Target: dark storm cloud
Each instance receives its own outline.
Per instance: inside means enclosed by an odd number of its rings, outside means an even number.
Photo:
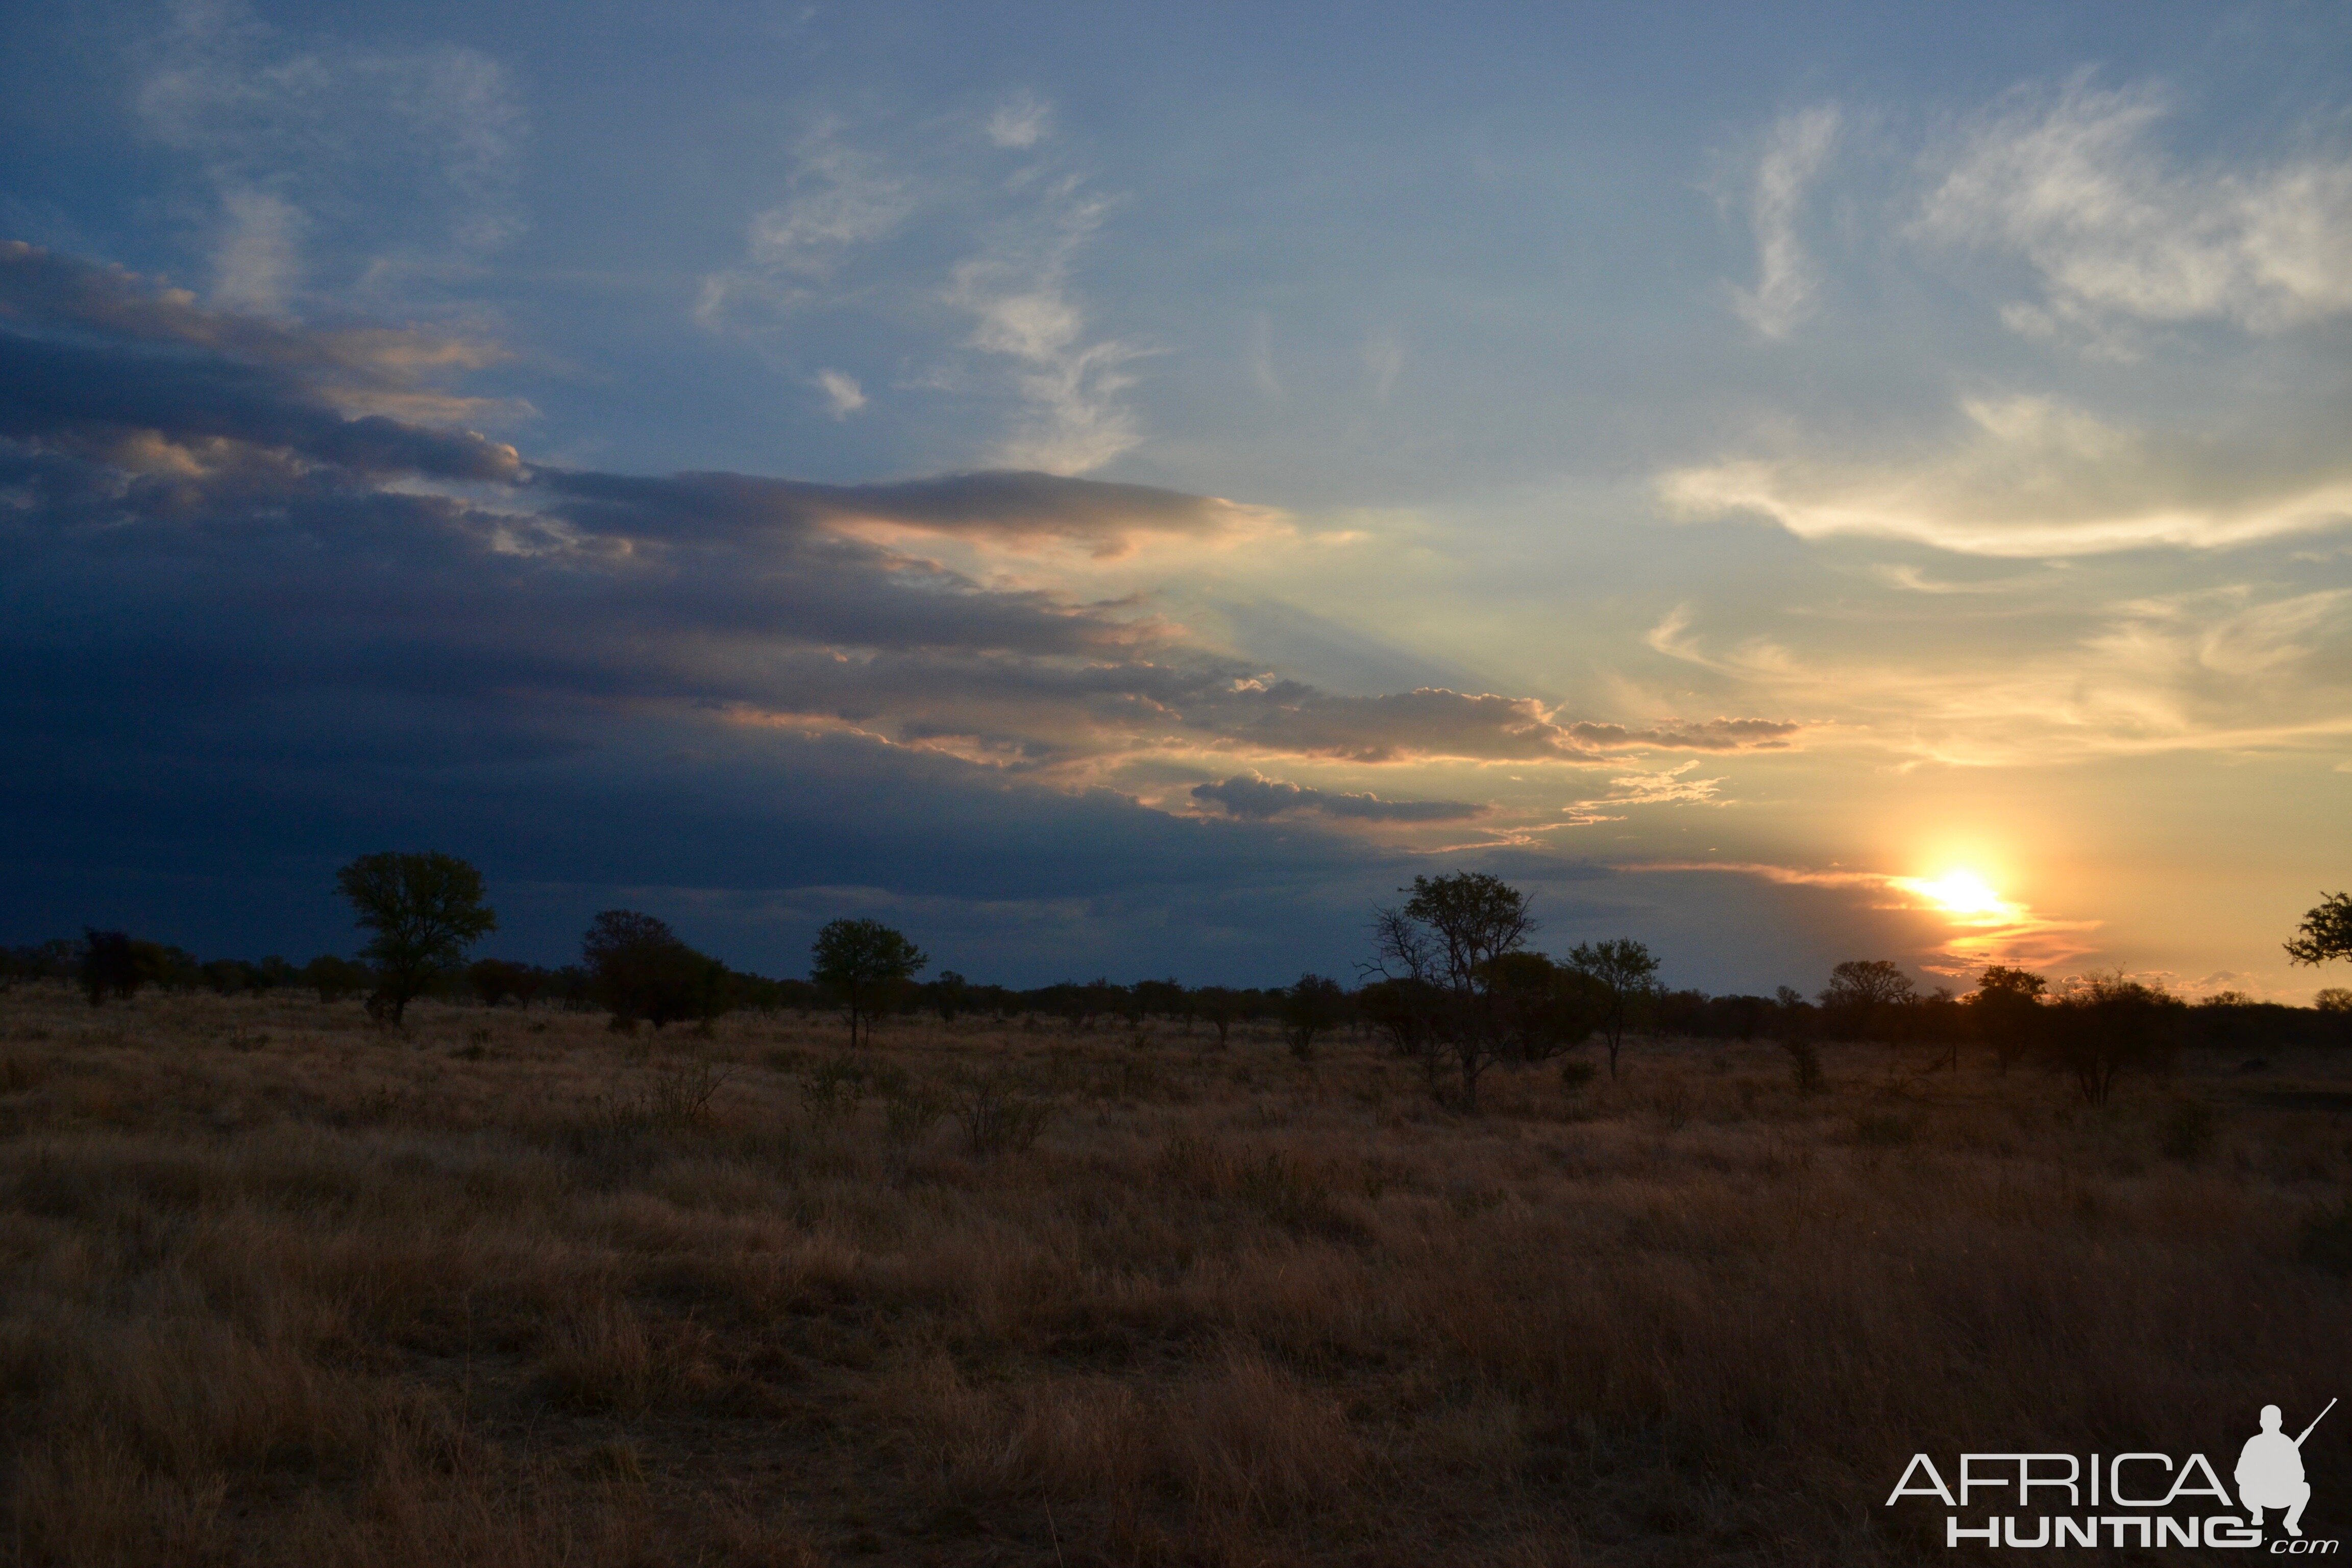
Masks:
[[[414,393],[435,377],[494,363],[506,356],[498,344],[431,329],[289,324],[238,312],[205,309],[191,294],[120,268],[104,267],[14,240],[0,242],[0,320],[27,332],[104,342],[121,347],[172,348],[208,352],[237,363],[277,370],[352,397]],[[472,405],[471,401],[435,395],[427,403],[442,407]]]
[[[281,374],[202,355],[78,345],[0,331],[0,436],[31,438],[107,461],[126,458],[115,446],[129,436],[155,432],[180,445],[223,440],[350,470],[355,476],[415,475],[450,480],[497,480],[515,478],[520,467],[512,448],[468,433],[435,431],[375,414],[348,419]]]
[[[423,684],[517,702],[684,705],[749,723],[848,726],[895,743],[942,747],[1019,768],[1080,766],[1155,746],[1381,762],[1424,758],[1585,761],[1639,747],[1719,748],[1783,743],[1793,725],[1735,720],[1648,731],[1563,721],[1531,699],[1435,689],[1343,696],[1209,653],[1133,602],[1086,603],[1045,591],[991,588],[870,530],[1069,541],[1101,552],[1145,531],[1212,533],[1250,515],[1220,500],[1037,474],[978,473],[885,485],[828,486],[717,473],[646,477],[524,465],[511,448],[474,434],[347,407],[354,384],[419,392],[414,367],[449,360],[446,341],[383,331],[318,333],[208,310],[133,276],[10,246],[0,256],[0,300],[20,331],[0,331],[0,479],[21,501],[9,529],[19,568],[49,585],[21,625],[120,623],[84,653],[97,666],[163,662],[191,684],[297,667],[307,679],[404,691]]]
[[[687,474],[658,479],[550,470],[541,478],[563,514],[605,531],[649,536],[690,535],[698,539],[747,538],[828,530],[871,522],[942,533],[1007,539],[1066,538],[1107,546],[1139,532],[1206,534],[1230,527],[1244,511],[1221,500],[1136,486],[1073,479],[1038,473],[982,472],[887,484],[836,486],[719,473]]]
[[[1108,553],[1145,532],[1205,535],[1252,525],[1247,509],[1166,491],[1030,474],[977,473],[888,485],[828,486],[712,473],[649,478],[536,465],[455,423],[379,411],[463,409],[420,368],[479,363],[488,352],[424,333],[316,331],[215,312],[132,276],[13,246],[0,249],[0,810],[41,827],[49,849],[0,865],[10,898],[176,867],[193,888],[404,840],[446,843],[538,881],[716,887],[869,886],[908,897],[1030,900],[1033,921],[1070,901],[1181,885],[1206,910],[1234,889],[1394,878],[1381,850],[1270,822],[1404,824],[1474,817],[1476,805],[1336,794],[1237,773],[1197,795],[1219,817],[1179,819],[1085,782],[1155,748],[1263,757],[1591,761],[1622,749],[1780,744],[1790,726],[1743,720],[1643,731],[1564,721],[1531,699],[1441,689],[1344,696],[1207,651],[1141,604],[995,587],[903,547],[903,534],[1059,543]]]
[[[1192,799],[1219,807],[1236,819],[1263,820],[1291,815],[1317,815],[1345,820],[1407,822],[1458,821],[1481,816],[1486,808],[1467,803],[1435,800],[1388,800],[1372,794],[1337,793],[1269,778],[1252,773],[1194,786],[1189,793]]]
[[[1755,719],[1717,719],[1711,721],[1679,722],[1636,730],[1619,725],[1580,721],[1564,726],[1565,733],[1576,742],[1601,750],[1641,749],[1716,752],[1784,749],[1808,726],[1792,722]]]

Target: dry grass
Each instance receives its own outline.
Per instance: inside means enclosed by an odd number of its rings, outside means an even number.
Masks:
[[[27,1564],[812,1564],[852,1558],[935,1563],[1883,1563],[1947,1555],[1878,1506],[1909,1453],[1977,1447],[2213,1449],[2290,1379],[2319,1394],[2352,1385],[2343,1222],[2349,1063],[2281,1058],[2258,1079],[2206,1063],[2088,1113],[2040,1077],[1924,1073],[1876,1047],[1826,1049],[1827,1090],[1800,1095],[1776,1047],[1642,1045],[1622,1083],[1497,1072],[1476,1121],[1432,1106],[1410,1068],[1348,1039],[1299,1064],[1275,1039],[974,1026],[896,1023],[851,1061],[830,1021],[729,1019],[713,1036],[614,1037],[591,1017],[425,1007],[405,1037],[371,1029],[355,1005],[162,997],[94,1012],[60,989],[0,996],[0,1552]],[[2342,1461],[2315,1441],[2317,1491]]]

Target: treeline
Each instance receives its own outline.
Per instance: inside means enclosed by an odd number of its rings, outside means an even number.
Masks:
[[[1919,994],[1891,963],[1860,961],[1837,966],[1832,985],[1810,998],[1784,985],[1774,995],[1714,994],[1696,989],[1661,989],[1651,1001],[1648,1015],[1655,1033],[1703,1038],[1752,1040],[1880,1041],[1887,1044],[1956,1047],[1972,1043],[1995,1045],[2015,1032],[1989,1020],[2017,1006],[2019,991],[2032,1005],[2050,1008],[2123,997],[2152,1009],[2180,1045],[2200,1047],[2352,1045],[2352,991],[2324,989],[2312,1007],[2256,1001],[2241,992],[2223,990],[2190,1002],[2126,976],[2094,974],[2054,994],[2042,977],[1996,965],[1980,972],[1973,994],[1957,996],[1947,988]],[[1856,969],[1892,973],[1895,984],[1856,987],[1846,977]]]
[[[26,978],[76,981],[94,1005],[152,988],[242,994],[303,987],[327,1002],[363,994],[370,1014],[395,1026],[416,997],[607,1012],[615,1028],[710,1022],[730,1012],[843,1009],[853,1047],[889,1014],[1060,1020],[1075,1030],[1164,1020],[1213,1032],[1220,1047],[1242,1020],[1275,1020],[1293,1054],[1311,1059],[1318,1038],[1338,1032],[1371,1033],[1423,1068],[1433,1093],[1475,1109],[1480,1076],[1495,1065],[1546,1061],[1599,1037],[1613,1078],[1628,1035],[1774,1040],[1787,1049],[1800,1088],[1821,1087],[1819,1042],[1870,1040],[1940,1048],[1937,1064],[1957,1067],[1964,1047],[1981,1046],[2000,1072],[2031,1059],[2070,1076],[2086,1100],[2103,1103],[2123,1073],[2164,1068],[2183,1047],[2232,1049],[2352,1044],[2352,990],[2323,990],[2314,1008],[2290,1008],[2225,991],[2191,1005],[2121,973],[2077,978],[2053,993],[2045,977],[2000,964],[1985,967],[1965,998],[1941,987],[1923,994],[1892,960],[1839,963],[1822,992],[1720,995],[1659,985],[1657,958],[1631,937],[1580,943],[1555,958],[1529,946],[1538,925],[1525,893],[1484,872],[1416,878],[1405,903],[1376,910],[1357,986],[1310,973],[1283,988],[1187,987],[1175,980],[1064,982],[1027,990],[972,982],[951,970],[920,980],[929,960],[902,933],[874,920],[839,918],[818,932],[807,978],[773,978],[734,968],[691,947],[657,916],[618,909],[597,913],[582,938],[580,962],[557,967],[467,954],[498,925],[475,868],[445,854],[364,856],[338,872],[336,884],[371,939],[357,960],[325,954],[298,967],[279,957],[201,961],[181,949],[107,930],[0,952],[0,990]],[[2304,963],[2352,956],[2352,900],[2338,893],[2313,911],[2288,952]]]
[[[621,999],[640,1020],[665,1024],[741,1012],[808,1014],[843,1007],[844,994],[807,978],[777,978],[731,967],[685,947],[691,959],[661,963],[667,924],[649,935],[656,958],[633,975],[604,974],[586,962],[554,966],[489,957],[437,970],[415,994],[444,1003],[576,1011],[610,1011],[617,979],[637,994]],[[280,956],[203,960],[177,946],[130,938],[127,933],[90,931],[81,937],[0,949],[0,992],[19,982],[46,980],[76,984],[101,1002],[145,991],[231,996],[312,992],[324,1003],[367,996],[377,988],[379,973],[365,963],[330,953],[298,965]],[[877,1014],[1012,1020],[1033,1016],[1084,1029],[1167,1020],[1213,1032],[1279,1016],[1293,988],[1188,987],[1173,979],[1119,984],[1102,978],[1024,989],[973,982],[951,970],[884,990],[868,1002]]]

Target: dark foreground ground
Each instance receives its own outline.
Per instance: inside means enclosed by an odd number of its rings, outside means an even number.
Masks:
[[[1301,1065],[1269,1039],[898,1021],[853,1060],[831,1020],[731,1018],[712,1036],[615,1037],[588,1016],[422,1006],[404,1037],[371,1028],[356,1005],[181,996],[93,1010],[59,987],[0,995],[0,1549],[25,1564],[1287,1563],[1841,1563],[1948,1560],[1939,1510],[1881,1506],[1914,1451],[2206,1451],[2224,1474],[2263,1402],[2303,1415],[2352,1386],[2346,1174],[2352,1170],[2352,1059],[2273,1053],[2264,1072],[2198,1058],[2088,1111],[2060,1080],[1967,1060],[1952,1073],[1878,1047],[1831,1047],[1827,1092],[1802,1097],[1775,1047],[1637,1042],[1622,1082],[1569,1087],[1554,1068],[1495,1072],[1476,1119],[1432,1105],[1412,1068],[1345,1037]],[[2310,1442],[2314,1535],[2352,1534],[2352,1415]]]

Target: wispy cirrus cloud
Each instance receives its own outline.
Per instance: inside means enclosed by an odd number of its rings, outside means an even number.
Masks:
[[[1004,466],[1074,475],[1097,468],[1136,446],[1142,439],[1139,419],[1124,395],[1136,384],[1129,365],[1150,352],[1143,343],[1096,331],[1072,284],[1076,260],[1101,226],[1112,205],[1069,176],[1046,183],[1031,208],[999,226],[982,249],[955,267],[946,298],[975,319],[968,347],[1012,362],[1014,386],[1027,410],[991,456]]]
[[[815,379],[819,390],[824,394],[830,411],[837,418],[844,418],[866,407],[868,400],[858,380],[844,372],[827,368],[819,371]]]
[[[1757,250],[1757,278],[1753,288],[1735,291],[1735,309],[1759,334],[1771,339],[1786,339],[1811,311],[1818,283],[1817,271],[1800,237],[1799,224],[1806,197],[1832,153],[1841,124],[1841,112],[1834,104],[1822,104],[1782,117],[1770,131],[1753,175],[1746,206]]]
[[[755,214],[746,226],[744,264],[704,277],[693,313],[704,326],[719,327],[748,306],[783,310],[819,300],[818,289],[866,248],[888,237],[916,212],[919,195],[908,176],[892,169],[887,160],[851,141],[838,119],[825,118],[806,132],[793,146],[793,165],[785,199]]]
[[[391,269],[496,250],[526,226],[518,185],[527,119],[505,67],[481,51],[460,47],[382,48],[340,43],[308,46],[258,20],[245,5],[182,0],[166,28],[146,39],[136,103],[142,122],[153,138],[198,162],[218,202],[212,251],[215,302],[242,311],[280,316],[294,311],[319,266],[363,283]]]
[[[1052,106],[1035,93],[1024,89],[1009,96],[991,112],[983,128],[988,140],[998,148],[1024,151],[1034,146],[1051,132]]]
[[[2028,88],[2011,93],[1951,143],[1928,154],[1937,181],[1922,204],[1911,233],[1931,244],[2005,253],[2025,261],[2040,288],[2039,300],[2015,302],[2003,314],[2011,327],[2030,332],[2076,331],[2110,348],[2130,349],[2115,332],[2124,323],[2224,321],[2260,333],[2352,311],[2352,153],[2325,150],[2255,167],[2184,164],[2168,154],[2158,133],[2174,107],[2169,92],[2153,84],[2101,89],[2086,71],[2055,89]]]
[[[2352,643],[2352,589],[2306,586],[2267,567],[2251,580],[2157,591],[2133,588],[2129,572],[2105,582],[2078,569],[2010,586],[2006,605],[1960,595],[1904,608],[1864,611],[1879,622],[1904,624],[1915,647],[1902,652],[1835,635],[1818,615],[1784,617],[1784,635],[1757,634],[1749,616],[1737,634],[1710,634],[1706,612],[1684,604],[1661,619],[1646,638],[1654,651],[1731,682],[1756,703],[1834,712],[1844,742],[1920,761],[1969,766],[2039,765],[2170,752],[2326,752],[2352,736],[2352,679],[2342,651]]]
[[[1012,178],[978,177],[970,144],[929,132],[919,145],[884,151],[879,133],[863,140],[839,119],[824,119],[796,143],[787,198],[750,220],[742,261],[703,277],[693,313],[706,328],[744,331],[773,342],[782,321],[849,307],[887,315],[906,329],[945,305],[967,325],[953,339],[931,342],[929,367],[895,382],[895,392],[960,396],[999,392],[1012,412],[979,456],[987,465],[1071,475],[1099,469],[1142,440],[1139,418],[1127,396],[1150,345],[1101,328],[1076,280],[1080,261],[1118,204],[1053,158],[1045,145],[1051,106],[1025,93],[1002,103],[982,125],[990,150],[1025,155]],[[833,414],[846,412],[835,389],[850,373],[832,367],[797,373],[824,382]],[[941,272],[935,256],[949,246],[961,254]],[[859,410],[875,396],[858,383]]]
[[[2352,467],[2337,450],[2280,450],[2276,444],[2181,431],[2151,432],[2115,423],[2055,396],[2021,395],[1968,399],[1961,404],[1962,428],[1941,441],[1874,458],[1801,453],[1737,458],[1672,470],[1658,479],[1658,493],[1671,514],[1698,518],[1744,513],[1764,516],[1806,540],[1851,535],[1911,541],[1961,553],[2023,558],[2065,557],[2154,547],[2215,549],[2338,526],[2352,519]]]

